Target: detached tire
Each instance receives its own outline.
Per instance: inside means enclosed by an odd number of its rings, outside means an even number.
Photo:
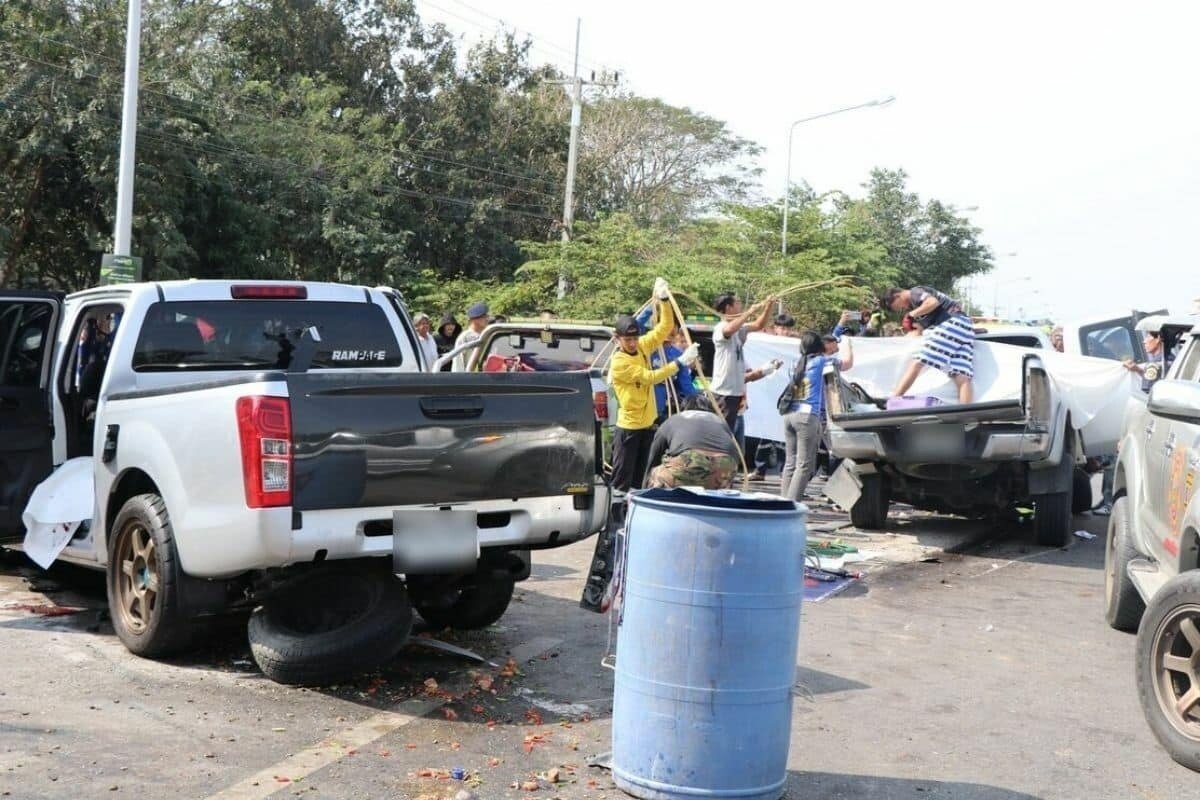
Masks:
[[[199,628],[188,620],[182,608],[181,593],[181,574],[170,518],[162,498],[156,494],[141,494],[127,500],[115,518],[110,537],[106,584],[111,619],[118,638],[131,653],[148,658],[159,658],[183,652],[191,646]]]
[[[1155,736],[1175,761],[1192,770],[1200,771],[1200,616],[1200,571],[1194,570],[1180,574],[1165,584],[1151,601],[1139,628],[1137,637],[1136,660],[1138,695],[1148,724]]]
[[[885,528],[890,501],[890,485],[886,476],[877,473],[861,476],[862,489],[860,497],[850,509],[850,519],[855,527],[868,530],[877,530]]]
[[[453,628],[463,630],[481,629],[498,621],[506,611],[511,601],[516,583],[510,579],[497,579],[478,583],[437,601],[432,598],[415,600],[416,607],[424,620],[435,628]]]
[[[282,684],[319,686],[330,684],[375,667],[393,658],[407,640],[412,624],[412,611],[403,582],[387,571],[331,567],[319,568],[253,612],[248,623],[248,637],[255,662],[267,677]]]
[[[1073,473],[1073,485],[1072,512],[1077,515],[1082,514],[1090,510],[1093,504],[1093,497],[1091,476],[1083,468],[1076,467]]]
[[[1129,516],[1129,502],[1123,495],[1115,501],[1110,515],[1106,539],[1105,566],[1105,584],[1106,618],[1110,626],[1117,630],[1135,632],[1145,611],[1145,604],[1127,571],[1127,566],[1138,554],[1132,543]]]
[[[1071,535],[1072,517],[1072,491],[1034,496],[1033,500],[1036,510],[1034,525],[1035,540],[1037,544],[1050,547],[1064,547],[1069,541]]]

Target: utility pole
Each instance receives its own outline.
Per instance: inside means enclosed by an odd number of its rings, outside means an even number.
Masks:
[[[129,256],[131,244],[131,227],[137,120],[141,15],[141,0],[128,0],[128,9],[122,121],[117,195],[117,204],[114,231],[114,256]]]
[[[594,73],[591,80],[584,80],[579,75],[579,55],[581,19],[577,20],[573,77],[568,80],[546,81],[549,83],[563,86],[572,102],[567,170],[562,219],[561,240],[564,245],[571,240],[573,220],[573,198],[582,108],[582,92],[585,85],[590,86],[611,87],[617,84],[618,74],[613,74],[610,80],[608,75],[601,75],[598,81]],[[568,287],[565,273],[560,272],[557,289],[557,296],[560,300],[564,298]]]

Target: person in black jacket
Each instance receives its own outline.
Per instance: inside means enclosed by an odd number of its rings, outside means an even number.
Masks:
[[[458,337],[462,331],[462,327],[451,313],[447,313],[442,316],[434,338],[439,356],[445,355],[453,348]]]

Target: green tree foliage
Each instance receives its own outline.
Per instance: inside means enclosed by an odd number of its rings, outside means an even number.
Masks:
[[[580,137],[579,196],[581,215],[587,219],[603,213],[628,213],[641,223],[677,223],[705,212],[713,211],[723,203],[744,201],[751,193],[752,183],[760,171],[752,166],[752,159],[762,151],[756,144],[731,134],[724,122],[684,108],[677,108],[658,100],[624,94],[600,98],[585,108],[585,120]]]
[[[474,299],[488,299],[497,313],[528,313],[549,305],[565,315],[602,319],[641,305],[656,274],[668,276],[696,311],[726,289],[757,298],[799,283],[841,278],[854,284],[791,294],[786,304],[809,324],[825,324],[834,309],[852,306],[891,283],[951,286],[956,279],[987,269],[989,256],[974,227],[951,208],[910,192],[903,171],[875,170],[862,199],[798,187],[790,200],[788,256],[779,256],[782,204],[753,201],[757,146],[734,135],[722,121],[656,100],[624,95],[592,97],[585,108],[575,237],[564,246],[558,240],[570,108],[553,69],[532,62],[529,43],[504,34],[463,49],[444,27],[423,23],[410,0],[144,0],[133,247],[150,278],[298,278],[395,285],[430,311],[461,310]],[[111,249],[121,110],[126,5],[112,0],[6,0],[0,11],[0,285],[78,289],[96,282],[100,254]],[[560,271],[576,288],[563,302],[554,297]]]
[[[864,202],[865,220],[885,247],[889,264],[895,268],[898,284],[904,286],[926,285],[949,291],[959,279],[987,271],[992,267],[990,250],[979,241],[980,230],[948,206],[934,199],[923,203],[917,194],[907,189],[907,174],[902,170],[877,169],[872,171],[869,182],[863,185],[868,192]]]
[[[510,273],[522,257],[516,241],[550,236],[557,220],[566,130],[564,98],[541,87],[548,70],[530,66],[528,44],[503,35],[460,54],[446,29],[421,24],[410,2],[391,0],[250,0],[246,2],[147,0],[144,13],[133,248],[152,277],[293,277],[407,284],[429,267],[441,275],[497,276]],[[123,65],[124,5],[100,0],[13,0],[0,5],[4,47],[0,52],[0,284],[81,287],[95,281],[99,254],[111,247]]]

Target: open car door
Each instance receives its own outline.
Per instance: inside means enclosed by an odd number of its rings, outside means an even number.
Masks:
[[[1139,321],[1148,316],[1168,313],[1164,310],[1152,312],[1143,312],[1135,311],[1129,315],[1108,320],[1092,321],[1078,327],[1079,353],[1083,355],[1120,361],[1130,360],[1141,362],[1146,360],[1146,354],[1140,335],[1136,331],[1136,326]]]
[[[23,535],[22,513],[35,487],[50,475],[53,467],[52,444],[54,435],[51,399],[53,350],[63,312],[62,293],[6,290],[0,293],[0,543],[19,542]]]

